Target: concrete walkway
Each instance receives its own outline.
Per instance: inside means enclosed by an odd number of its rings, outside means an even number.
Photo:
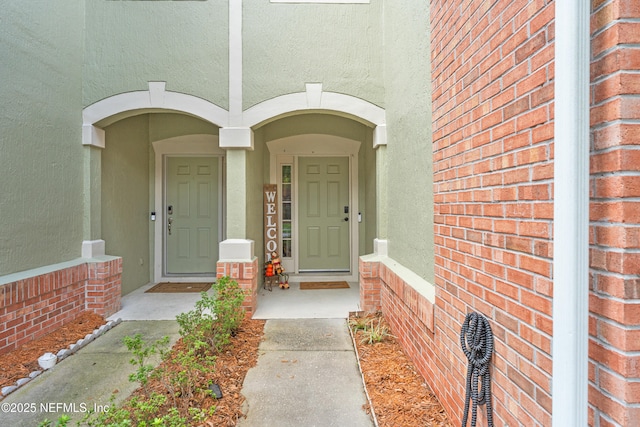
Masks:
[[[260,353],[257,366],[251,369],[246,376],[242,392],[247,400],[245,413],[248,417],[238,423],[239,427],[314,427],[348,426],[353,427],[371,427],[373,423],[363,409],[366,399],[354,349],[345,319],[289,319],[285,320],[267,320],[265,327],[265,337],[259,348]]]
[[[333,426],[368,427],[373,426],[371,419],[363,410],[366,398],[353,346],[345,319],[273,319],[266,322],[264,339],[260,346],[258,364],[247,373],[242,392],[246,399],[244,411],[248,417],[237,424],[242,427]],[[147,344],[168,335],[174,343],[178,336],[178,324],[174,321],[160,320],[146,321],[137,320],[122,322],[55,366],[24,385],[0,401],[0,426],[34,427],[45,419],[55,421],[63,414],[71,415],[74,425],[83,418],[89,409],[99,410],[109,404],[111,395],[115,394],[118,403],[123,400],[138,386],[127,379],[136,368],[128,362],[132,356],[123,343],[123,337],[142,333]]]
[[[357,311],[357,289],[337,291],[300,291],[295,283],[290,290],[268,292],[260,288],[260,297],[265,299],[260,318],[267,318],[264,341],[260,344],[258,364],[248,372],[242,392],[246,398],[244,412],[248,417],[240,422],[241,427],[331,426],[368,427],[374,424],[362,408],[366,398],[346,320],[349,311]],[[127,379],[136,368],[128,362],[132,356],[123,343],[123,337],[142,333],[147,344],[168,335],[173,343],[179,336],[175,315],[192,309],[200,294],[161,294],[145,293],[147,286],[123,298],[123,309],[109,319],[123,321],[50,369],[23,385],[0,401],[0,426],[35,427],[46,418],[55,421],[62,414],[71,415],[74,422],[82,419],[88,410],[109,405],[111,395],[115,394],[118,402],[125,399],[137,387]]]

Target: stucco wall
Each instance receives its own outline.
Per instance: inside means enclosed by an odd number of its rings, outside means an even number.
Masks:
[[[11,273],[68,260],[80,256],[82,233],[83,149],[81,145],[81,102],[83,1],[55,1],[35,0],[27,2],[3,2],[0,29],[0,73],[2,80],[0,87],[0,208],[0,276]]]
[[[433,257],[433,204],[431,142],[431,115],[428,10],[427,2],[413,0],[404,2],[385,2],[385,40],[385,86],[386,90],[385,105],[387,117],[388,159],[388,223],[389,256],[433,284],[434,282]]]
[[[203,1],[96,1],[86,2],[86,27],[85,62],[83,102],[85,106],[115,94],[139,90],[147,90],[147,81],[167,81],[166,90],[196,95],[224,108],[228,108],[228,2],[223,0]]]
[[[204,121],[200,119],[182,114],[162,113],[149,114],[149,140],[152,142],[179,136],[197,134],[204,134],[219,135],[219,128],[212,124]]]
[[[306,114],[289,117],[275,121],[263,127],[264,131],[264,138],[265,142],[295,135],[308,134],[325,134],[347,138],[354,140],[363,140],[365,126],[352,120],[338,116],[326,114]]]
[[[149,115],[140,115],[117,122],[106,128],[106,146],[102,154],[102,234],[106,244],[106,253],[121,256],[123,261],[122,284],[122,294],[126,294],[149,282],[150,278],[149,231],[149,194],[150,190],[149,171]]]
[[[248,0],[244,2],[243,19],[243,103],[245,109],[262,101],[284,94],[304,91],[306,83],[323,83],[323,90],[347,94],[361,98],[381,106],[384,101],[384,91],[382,83],[382,14],[382,0],[372,0],[370,4],[351,5],[341,4],[324,5],[320,4],[273,4],[267,1]]]

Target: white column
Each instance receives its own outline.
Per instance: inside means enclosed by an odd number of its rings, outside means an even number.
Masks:
[[[84,258],[92,258],[105,255],[105,241],[102,239],[101,230],[101,159],[102,151],[105,147],[105,130],[92,125],[83,125],[82,132],[82,140],[84,152],[83,167],[83,184],[84,188],[83,203],[83,240],[81,244],[81,256]]]
[[[554,233],[554,256],[553,335],[552,418],[554,427],[581,427],[587,425],[588,355],[588,307],[589,279],[588,275],[589,143],[589,11],[590,3],[583,0],[556,0],[555,5],[556,38],[555,45],[555,88]]]
[[[246,239],[246,211],[247,199],[246,164],[246,150],[253,150],[253,130],[243,125],[243,100],[242,81],[243,77],[242,58],[242,0],[229,0],[229,126],[220,129],[220,136],[219,140],[220,148],[226,149],[226,191],[227,195],[226,214],[226,231],[227,239],[221,242],[219,246],[219,261],[246,261],[254,258],[254,241]]]
[[[374,129],[373,140],[373,147],[375,151],[376,159],[376,205],[377,227],[376,237],[374,240],[374,251],[375,255],[388,256],[388,214],[387,181],[388,177],[387,168],[387,132],[386,125],[379,125]]]

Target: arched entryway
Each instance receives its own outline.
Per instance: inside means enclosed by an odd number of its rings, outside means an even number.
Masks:
[[[356,280],[358,255],[370,252],[385,253],[386,217],[384,206],[386,133],[384,110],[359,98],[323,91],[321,84],[306,84],[306,92],[284,95],[261,103],[231,118],[228,112],[200,98],[165,91],[163,82],[149,82],[149,90],[116,95],[87,107],[83,113],[83,143],[86,147],[85,210],[83,256],[90,257],[105,254],[104,218],[112,214],[103,199],[109,185],[103,182],[102,157],[107,141],[105,129],[124,120],[135,120],[141,116],[166,115],[196,120],[218,130],[201,132],[198,125],[180,134],[167,134],[148,139],[150,149],[146,174],[148,181],[148,211],[137,215],[149,231],[148,259],[132,254],[126,255],[130,263],[139,264],[135,268],[148,269],[150,282],[167,277],[164,249],[159,240],[165,231],[168,207],[158,201],[163,194],[163,170],[159,165],[163,156],[173,155],[224,156],[220,176],[223,198],[219,239],[218,274],[222,271],[246,273],[253,270],[232,266],[264,262],[261,234],[263,227],[261,210],[262,186],[269,182],[283,184],[282,166],[291,165],[292,194],[300,195],[300,166],[317,159],[346,161],[344,180],[347,184],[347,201],[334,204],[334,212],[345,216],[348,208],[348,261],[346,266],[325,266],[306,268],[299,251],[287,261],[291,272],[313,274],[313,270],[334,270]],[[303,243],[300,234],[301,219],[298,199],[291,218],[292,233],[289,237],[292,251]],[[258,287],[258,275],[238,278],[243,286]]]
[[[372,243],[376,235],[375,178],[375,154],[372,143],[373,133],[370,127],[354,120],[329,113],[308,113],[288,116],[270,122],[255,131],[256,144],[265,144],[265,155],[268,159],[268,182],[277,185],[279,197],[279,215],[280,245],[283,265],[290,273],[307,277],[339,276],[354,282],[357,278],[357,256],[372,252]]]
[[[84,222],[83,257],[94,257],[107,253],[120,255],[123,260],[122,293],[126,294],[150,282],[173,281],[211,281],[215,279],[219,242],[224,239],[224,150],[219,148],[219,129],[227,120],[227,112],[198,98],[182,94],[165,92],[163,84],[150,83],[148,91],[121,94],[101,101],[85,109],[84,140],[87,162],[86,195],[91,214]]]

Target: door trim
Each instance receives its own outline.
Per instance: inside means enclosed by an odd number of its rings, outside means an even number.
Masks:
[[[347,138],[323,134],[303,134],[274,140],[267,142],[270,155],[270,182],[278,184],[278,190],[281,194],[281,180],[279,172],[282,164],[293,164],[294,174],[293,196],[296,201],[292,212],[294,223],[292,231],[295,245],[293,253],[297,255],[298,233],[297,184],[298,157],[311,157],[315,156],[328,157],[349,157],[349,190],[350,216],[350,271],[325,273],[319,272],[300,273],[297,256],[289,260],[282,258],[283,266],[295,276],[302,275],[307,280],[334,280],[338,278],[349,281],[358,281],[359,233],[358,218],[357,214],[360,210],[358,202],[359,198],[358,183],[358,158],[361,142]]]
[[[152,142],[155,154],[154,187],[151,197],[153,201],[153,208],[156,214],[156,220],[151,223],[152,242],[150,242],[153,262],[153,269],[152,280],[156,283],[165,281],[180,282],[186,282],[215,281],[216,277],[197,275],[165,275],[165,267],[164,226],[165,220],[164,203],[165,181],[165,157],[170,156],[181,156],[185,157],[208,156],[219,158],[219,169],[218,184],[220,197],[219,210],[219,237],[221,241],[225,239],[224,214],[226,201],[224,179],[224,157],[225,151],[219,148],[217,135],[203,134],[176,137]]]

